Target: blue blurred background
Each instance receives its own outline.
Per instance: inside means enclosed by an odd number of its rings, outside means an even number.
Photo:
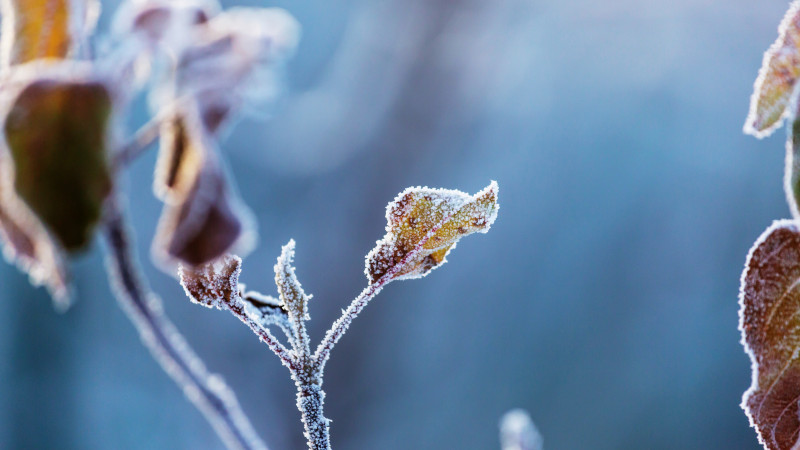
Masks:
[[[272,267],[283,243],[296,239],[298,276],[313,295],[311,333],[315,341],[365,284],[363,257],[383,234],[385,204],[406,186],[424,185],[476,192],[494,178],[500,185],[501,212],[490,234],[465,239],[451,255],[449,264],[424,279],[392,284],[368,308],[337,347],[326,372],[327,405],[335,449],[496,449],[498,418],[514,406],[529,410],[550,449],[754,449],[759,447],[738,402],[750,382],[750,364],[739,343],[737,301],[739,278],[748,248],[773,219],[789,216],[782,191],[783,131],[761,142],[740,132],[762,53],[772,42],[788,1],[694,0],[539,1],[535,0],[284,0],[268,4],[287,8],[303,25],[303,40],[287,72],[287,92],[268,123],[243,119],[222,143],[243,197],[257,215],[260,245],[245,261],[244,283],[272,294]],[[7,263],[0,266],[0,448],[119,449],[222,448],[212,430],[141,345],[137,334],[111,296],[102,267],[101,246],[96,245],[73,263],[78,302],[65,315],[56,314],[44,290],[30,287],[25,276]],[[212,370],[224,375],[260,433],[275,450],[304,448],[292,382],[275,357],[232,315],[191,305],[174,279],[157,271],[146,257],[161,207],[150,191],[154,153],[134,164],[127,185],[145,269],[169,314]],[[106,2],[102,23],[106,24],[117,3]],[[264,6],[266,2],[247,0],[235,4]]]

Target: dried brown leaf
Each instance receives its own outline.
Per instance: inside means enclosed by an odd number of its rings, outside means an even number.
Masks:
[[[445,262],[447,255],[461,237],[477,232],[486,233],[496,218],[499,207],[497,201],[498,185],[494,182],[473,196],[454,190],[419,188],[409,188],[402,192],[387,207],[387,234],[367,256],[365,272],[371,284],[390,272],[392,280],[422,277]],[[409,260],[408,255],[415,250],[419,250]]]
[[[760,442],[767,448],[773,450],[788,450],[799,446],[800,421],[798,403],[800,399],[800,306],[800,229],[797,222],[785,220],[776,222],[762,234],[751,249],[742,278],[740,297],[740,327],[744,346],[751,359],[753,371],[751,388],[744,394],[742,406],[757,431]]]
[[[213,263],[192,267],[181,266],[179,273],[181,283],[190,299],[194,302],[210,308],[214,307],[224,309],[223,305],[234,305],[240,294],[239,278],[242,264],[241,259],[234,255],[226,255]]]
[[[750,106],[750,110],[744,126],[744,132],[759,137],[765,137],[781,126],[783,119],[789,114],[787,109],[792,99],[800,72],[800,2],[795,1],[790,7],[779,27],[779,35],[777,39],[765,54],[760,72],[755,84]]]
[[[165,201],[165,206],[154,243],[153,249],[158,261],[164,263],[179,262],[195,266],[205,264],[235,249],[237,253],[247,252],[252,244],[252,235],[249,231],[249,216],[229,186],[212,141],[199,123],[196,110],[187,108],[180,110],[162,135],[160,154],[156,178],[156,194]],[[167,270],[172,271],[171,265],[167,264]]]

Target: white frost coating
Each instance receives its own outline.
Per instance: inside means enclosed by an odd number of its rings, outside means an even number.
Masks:
[[[743,393],[740,406],[745,412],[747,416],[751,427],[759,431],[754,416],[751,416],[750,411],[747,405],[747,399],[760,389],[759,384],[760,375],[757,357],[752,349],[748,344],[746,340],[746,332],[744,328],[745,322],[745,299],[746,279],[752,258],[757,250],[769,237],[775,230],[782,229],[788,229],[797,232],[800,227],[800,222],[788,219],[775,220],[759,237],[754,243],[748,253],[743,271],[740,277],[739,306],[739,320],[740,342],[751,361],[751,386]],[[760,432],[756,432],[759,442],[766,447],[767,444]],[[793,447],[793,449],[797,448],[800,444],[800,438]]]
[[[310,340],[304,322],[311,319],[308,313],[308,303],[312,297],[304,292],[300,283],[297,279],[293,265],[295,241],[291,239],[283,248],[274,268],[275,274],[275,280],[280,296],[282,306],[287,310],[290,328],[293,338],[291,338],[295,353],[301,361],[307,361],[310,357]]]
[[[754,84],[754,89],[751,96],[750,109],[743,128],[743,132],[760,139],[767,137],[783,125],[785,119],[793,114],[788,107],[788,106],[794,102],[798,95],[798,84],[795,85],[790,98],[778,102],[772,108],[784,109],[781,118],[772,125],[764,129],[760,130],[755,127],[758,114],[758,99],[764,86],[765,81],[769,70],[769,63],[772,58],[784,50],[782,44],[782,37],[786,34],[791,23],[800,12],[800,0],[796,0],[790,6],[778,28],[779,37],[764,54],[761,68],[758,76]]]
[[[515,409],[508,412],[501,418],[500,425],[500,438],[502,450],[542,450],[543,446],[543,440],[535,425],[526,411],[522,409]]]
[[[257,449],[266,449],[239,406],[235,396],[220,377],[209,373],[202,362],[167,317],[163,314],[159,299],[150,293],[148,288],[144,285],[137,270],[127,232],[118,211],[110,207],[106,231],[109,250],[109,274],[116,298],[136,327],[144,344],[153,356],[186,394],[187,398],[202,412],[217,433],[230,448]]]
[[[394,280],[421,278],[447,262],[446,256],[455,248],[459,238],[474,232],[487,233],[496,219],[499,209],[499,205],[496,200],[499,193],[499,187],[493,179],[489,185],[473,196],[458,190],[440,189],[424,187],[409,187],[399,194],[388,204],[386,210],[386,234],[367,255],[366,260],[365,274],[370,282],[375,282],[374,277],[385,273],[397,266],[408,265],[409,268],[398,267],[395,271]],[[460,227],[461,233],[452,230],[441,236],[438,245],[430,239],[451,220],[459,218],[467,225]],[[409,241],[405,234],[404,227],[432,231],[417,241]],[[448,249],[441,261],[434,263],[425,263],[420,260],[432,253],[446,248]],[[425,215],[413,216],[411,214],[423,199],[431,204]],[[408,257],[410,246],[426,248],[412,258]],[[478,202],[483,199],[493,199],[489,210]]]

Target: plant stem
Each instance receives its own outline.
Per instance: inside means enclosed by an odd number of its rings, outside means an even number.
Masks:
[[[226,445],[233,449],[266,449],[265,445],[257,435],[241,409],[233,393],[218,375],[208,373],[205,366],[175,327],[164,314],[160,300],[148,290],[139,272],[127,227],[118,204],[113,199],[107,203],[104,231],[107,243],[109,275],[118,301],[136,327],[144,344],[155,358],[185,393],[187,397],[203,414]]]
[[[164,119],[164,114],[159,114],[143,125],[139,128],[131,139],[114,155],[112,163],[115,168],[122,168],[126,166],[143,154],[155,141],[159,137],[160,133],[161,124]]]
[[[304,434],[307,439],[309,450],[331,450],[330,439],[330,420],[324,417],[323,412],[325,393],[317,379],[310,383],[305,383],[297,381],[297,406],[301,413],[305,431]]]

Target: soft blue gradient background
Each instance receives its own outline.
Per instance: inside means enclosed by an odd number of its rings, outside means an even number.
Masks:
[[[498,418],[511,407],[527,408],[542,432],[548,449],[757,449],[756,438],[738,404],[750,381],[750,368],[737,331],[737,285],[748,247],[773,220],[788,216],[782,189],[784,131],[762,142],[741,133],[755,74],[789,2],[772,0],[620,0],[614,1],[458,0],[288,1],[275,2],[292,12],[305,27],[302,43],[288,70],[288,91],[268,123],[243,119],[222,143],[244,198],[258,216],[260,245],[246,260],[243,280],[252,288],[273,293],[272,267],[283,243],[296,238],[298,275],[313,298],[310,328],[315,341],[365,284],[363,257],[383,234],[385,204],[407,185],[424,185],[476,191],[495,178],[500,184],[501,211],[492,232],[463,240],[444,267],[425,279],[392,284],[369,306],[335,350],[326,374],[327,414],[333,421],[332,440],[337,449],[495,449]],[[109,292],[99,244],[73,264],[78,301],[66,315],[55,313],[44,290],[31,288],[22,274],[7,264],[0,266],[0,449],[123,449],[222,448],[209,426],[149,355]],[[160,208],[150,191],[154,153],[135,163],[126,184],[145,268],[171,317],[210,366],[230,383],[257,429],[274,450],[304,448],[292,384],[278,360],[232,315],[191,305],[175,280],[158,272],[146,258]],[[104,24],[115,5],[105,4]]]

